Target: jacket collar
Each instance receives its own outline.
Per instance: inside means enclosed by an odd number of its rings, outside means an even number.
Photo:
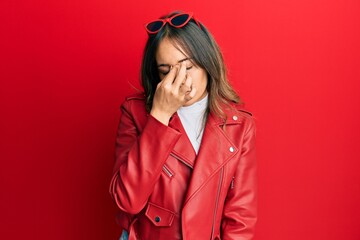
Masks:
[[[178,159],[180,159],[185,162],[185,164],[192,168],[194,167],[194,163],[196,158],[196,154],[194,149],[187,135],[179,117],[177,113],[175,113],[169,123],[169,127],[173,128],[182,133],[179,139],[173,149],[172,152]]]
[[[202,149],[204,144],[208,141],[208,137],[211,141],[212,138],[220,139],[224,137],[223,129],[221,129],[224,124],[224,120],[220,117],[212,113],[209,114],[205,127],[202,142],[200,146],[199,155],[197,156],[195,151],[187,135],[179,117],[175,112],[169,123],[169,127],[173,128],[182,133],[172,152],[176,157],[184,161],[189,167],[194,168],[195,160],[197,158],[199,158],[201,149]],[[236,116],[234,110],[229,107],[224,107],[225,113],[228,117],[226,124],[238,124],[239,122],[232,117]],[[220,145],[216,143],[213,149],[217,149]],[[202,151],[207,151],[206,149]]]

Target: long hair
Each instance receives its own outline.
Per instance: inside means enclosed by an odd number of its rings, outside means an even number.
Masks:
[[[210,33],[203,24],[199,22],[201,29],[192,18],[186,25],[181,28],[176,28],[166,24],[157,34],[150,34],[144,50],[141,71],[141,77],[142,85],[144,89],[146,98],[146,107],[147,111],[151,111],[153,99],[157,85],[160,81],[156,60],[155,56],[161,41],[166,38],[170,40],[178,50],[182,51],[197,66],[204,69],[207,73],[208,82],[207,83],[207,88],[209,99],[207,113],[212,112],[222,118],[226,121],[226,117],[221,107],[224,104],[229,105],[230,102],[240,103],[240,98],[228,82],[226,69],[222,55],[218,45]],[[170,17],[180,12],[178,11],[162,17],[162,19]]]

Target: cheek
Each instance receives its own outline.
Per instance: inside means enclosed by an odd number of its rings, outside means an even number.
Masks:
[[[206,71],[200,70],[189,73],[188,72],[189,76],[191,76],[192,77],[194,86],[198,89],[200,90],[206,89],[207,81],[207,76],[205,72]]]

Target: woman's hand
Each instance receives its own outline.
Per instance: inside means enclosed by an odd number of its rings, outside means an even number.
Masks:
[[[194,97],[196,93],[196,89],[192,85],[192,78],[186,74],[186,64],[182,62],[178,64],[171,68],[169,72],[166,76],[158,85],[154,96],[152,108],[150,114],[155,118],[164,124],[168,125],[170,119],[173,114],[182,106],[188,101]]]

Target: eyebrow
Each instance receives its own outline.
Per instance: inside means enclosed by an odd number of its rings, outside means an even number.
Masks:
[[[161,67],[164,66],[168,67],[172,65],[169,64],[161,64],[157,65],[157,67]],[[185,58],[178,61],[178,63],[180,63],[184,61],[191,59],[189,58]]]

